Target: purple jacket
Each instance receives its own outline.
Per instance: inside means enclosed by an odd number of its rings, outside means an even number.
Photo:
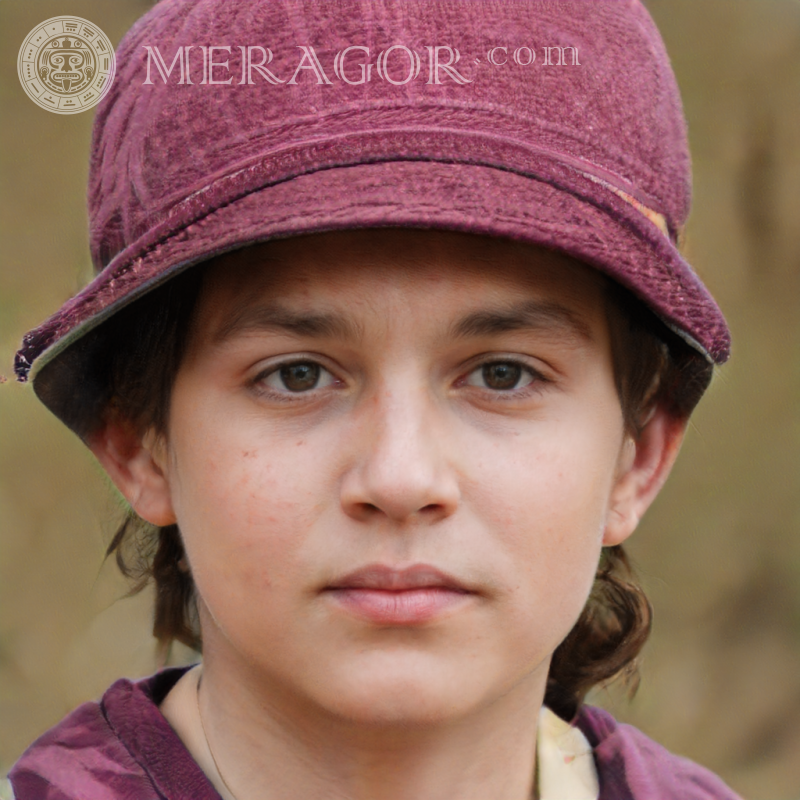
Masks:
[[[110,687],[99,703],[85,703],[31,745],[9,773],[17,800],[75,800],[80,797],[101,800],[215,800],[221,799],[159,710],[158,705],[185,670],[169,669],[136,683],[122,678]],[[607,712],[591,707],[583,707],[576,722],[594,748],[602,800],[740,800],[718,777],[688,760],[673,755],[631,726],[617,723]]]

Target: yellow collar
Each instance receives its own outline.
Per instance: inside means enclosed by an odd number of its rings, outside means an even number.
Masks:
[[[544,705],[540,711],[537,738],[537,757],[538,791],[540,800],[599,800],[599,784],[591,746],[581,731],[563,720]]]

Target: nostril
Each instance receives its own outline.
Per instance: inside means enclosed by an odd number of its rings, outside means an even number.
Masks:
[[[368,520],[381,513],[379,508],[374,504],[367,502],[357,502],[350,505],[349,510],[349,514],[354,518],[361,521]]]

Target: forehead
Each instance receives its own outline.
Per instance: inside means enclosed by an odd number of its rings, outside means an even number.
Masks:
[[[233,319],[255,306],[270,302],[302,312],[329,308],[357,315],[381,308],[380,313],[412,304],[435,312],[442,320],[450,314],[533,299],[542,307],[560,308],[576,327],[587,329],[605,314],[604,291],[606,279],[594,269],[559,253],[505,239],[453,232],[409,229],[362,229],[301,236],[253,246],[215,259],[207,266],[197,321],[211,339],[229,327]]]

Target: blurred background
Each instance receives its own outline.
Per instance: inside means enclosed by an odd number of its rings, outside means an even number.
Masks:
[[[712,768],[744,796],[756,800],[800,799],[800,2],[796,0],[649,0],[648,5],[664,35],[684,97],[695,167],[695,201],[687,238],[687,254],[725,311],[735,338],[732,361],[720,370],[693,420],[682,456],[669,483],[629,546],[656,610],[654,635],[643,659],[641,689],[631,702],[618,687],[596,692],[593,699],[667,746]],[[145,675],[155,669],[155,648],[150,635],[150,594],[124,600],[126,585],[102,555],[121,513],[108,485],[83,445],[38,403],[30,389],[13,383],[11,363],[21,335],[49,315],[90,277],[84,197],[92,113],[64,117],[41,110],[24,95],[17,78],[16,53],[29,30],[48,17],[67,14],[89,18],[117,43],[130,24],[152,4],[144,0],[0,0],[0,373],[9,378],[0,388],[0,768],[4,774],[28,743],[84,699],[97,698],[116,677]],[[177,663],[191,655],[182,650],[172,656]]]

